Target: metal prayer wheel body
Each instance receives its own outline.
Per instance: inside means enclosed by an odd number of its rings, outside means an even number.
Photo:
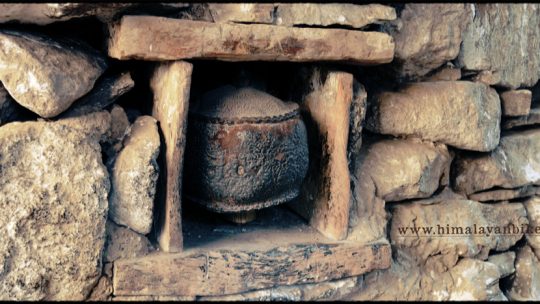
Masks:
[[[300,116],[297,104],[284,102],[268,94],[249,87],[238,89],[231,86],[225,86],[205,94],[190,110],[187,136],[184,187],[187,198],[213,211],[223,213],[251,211],[287,202],[298,196],[302,182],[307,172],[309,159],[306,128]]]

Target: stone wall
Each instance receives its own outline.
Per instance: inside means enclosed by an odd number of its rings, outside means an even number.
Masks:
[[[501,300],[540,300],[540,118],[540,4],[327,4],[217,3],[17,4],[0,4],[0,291],[0,300]],[[251,86],[299,104],[318,144],[309,152],[312,163],[298,201],[282,209],[300,215],[311,242],[282,231],[267,234],[270,243],[290,242],[285,246],[242,248],[208,249],[201,245],[206,258],[199,287],[175,287],[176,280],[198,281],[189,269],[198,269],[197,247],[187,246],[192,238],[204,240],[208,235],[197,235],[197,221],[185,217],[186,201],[182,197],[183,168],[189,107],[203,92],[222,84]],[[212,279],[209,256],[229,263]],[[231,229],[239,233],[269,227],[248,224]]]

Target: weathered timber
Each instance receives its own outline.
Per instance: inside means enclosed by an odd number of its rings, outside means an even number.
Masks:
[[[350,106],[353,98],[353,75],[343,72],[328,72],[325,79],[321,74],[321,70],[315,69],[311,71],[310,80],[314,90],[305,96],[302,106],[310,117],[317,131],[316,140],[319,145],[312,145],[310,154],[318,160],[313,161],[302,190],[301,198],[298,203],[290,204],[292,208],[304,217],[309,220],[310,224],[327,237],[339,240],[346,238],[348,226],[351,194],[347,154]]]
[[[125,16],[110,28],[109,53],[111,57],[123,60],[133,59],[154,60],[174,60],[190,58],[200,58],[230,61],[291,61],[298,62],[321,61],[339,61],[367,65],[387,63],[392,61],[394,52],[394,43],[392,37],[384,33],[376,32],[367,32],[337,29],[295,28],[261,24],[250,25],[217,23],[147,16]]]
[[[162,170],[161,176],[164,180],[160,184],[165,186],[158,193],[158,208],[161,212],[158,216],[157,238],[161,249],[166,252],[177,252],[182,250],[181,198],[181,184],[186,132],[192,69],[192,64],[180,61],[164,63],[157,66],[151,80],[151,85],[154,95],[154,101],[152,115],[157,119],[164,138],[165,148],[165,166],[161,166]]]

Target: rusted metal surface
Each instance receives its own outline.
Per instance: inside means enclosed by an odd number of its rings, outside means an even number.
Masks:
[[[286,103],[263,92],[250,88],[237,89],[232,87],[224,87],[208,94],[195,106],[189,117],[185,168],[186,172],[184,183],[187,198],[215,212],[239,212],[259,209],[290,201],[299,195],[300,186],[306,174],[309,160],[306,129],[298,111],[298,104]]]

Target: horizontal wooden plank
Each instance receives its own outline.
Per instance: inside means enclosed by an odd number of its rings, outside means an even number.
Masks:
[[[156,253],[142,258],[119,260],[115,261],[113,282],[115,296],[205,296],[230,294],[284,285],[322,282],[335,279],[359,275],[377,269],[384,269],[390,266],[391,253],[389,244],[385,243],[366,245],[348,242],[330,244],[297,244],[274,248],[270,250],[213,250],[188,254],[184,253]]]
[[[236,24],[216,23],[149,16],[125,16],[110,28],[109,53],[111,57],[123,60],[133,59],[154,60],[173,60],[193,58],[215,59],[230,61],[291,61],[298,62],[321,61],[340,61],[367,65],[387,63],[393,60],[394,44],[392,37],[384,33],[376,32],[366,32],[340,29],[294,28],[262,24]]]

